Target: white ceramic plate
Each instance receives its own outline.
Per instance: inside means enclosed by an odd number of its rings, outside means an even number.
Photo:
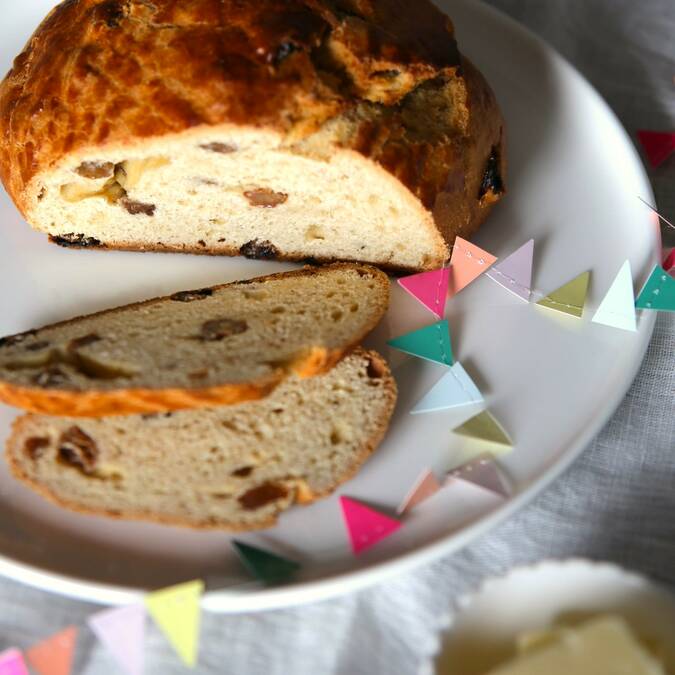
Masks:
[[[224,534],[188,532],[159,526],[115,522],[70,514],[46,503],[10,479],[3,464],[0,471],[0,573],[56,592],[103,602],[127,602],[142,590],[196,577],[208,579],[205,607],[220,611],[257,610],[313,600],[357,589],[455,550],[513,513],[562,471],[602,427],[627,390],[642,359],[652,331],[653,316],[642,315],[636,335],[590,323],[590,317],[626,257],[631,259],[637,285],[642,283],[657,260],[658,229],[637,196],[652,197],[639,157],[619,123],[593,89],[560,57],[512,21],[472,0],[446,0],[442,4],[456,23],[460,46],[492,82],[505,113],[509,133],[510,193],[475,241],[502,258],[531,237],[536,239],[535,287],[549,292],[587,269],[593,269],[588,311],[582,322],[524,304],[485,276],[448,303],[455,352],[485,394],[488,404],[516,439],[516,450],[503,461],[518,490],[516,496],[503,506],[474,488],[450,490],[421,507],[398,533],[357,560],[351,555],[336,497],[285,514],[277,528],[245,538],[295,557],[305,565],[297,584],[267,591],[248,584]],[[0,199],[4,243],[0,249],[0,334],[9,334],[60,319],[156,295],[278,271],[280,264],[186,256],[70,251],[54,247],[24,224],[5,194]],[[341,492],[394,509],[423,466],[445,470],[460,461],[463,445],[450,432],[471,410],[416,416],[407,415],[412,405],[440,376],[442,367],[393,353],[384,345],[387,338],[430,323],[433,318],[397,288],[390,313],[371,340],[398,368],[400,402],[390,433],[374,457]],[[5,6],[0,32],[0,68],[4,69],[53,1],[34,0]],[[0,409],[0,442],[5,440],[14,412]]]
[[[435,661],[437,675],[481,675],[513,657],[517,637],[523,633],[545,629],[558,625],[573,625],[595,617],[611,614],[623,617],[638,637],[657,652],[670,673],[675,666],[675,599],[663,588],[636,574],[627,572],[614,565],[580,560],[548,561],[533,566],[514,569],[503,578],[487,580],[474,595],[460,599],[447,620],[447,629],[440,641],[441,645]],[[429,663],[419,674],[430,675],[433,669]]]

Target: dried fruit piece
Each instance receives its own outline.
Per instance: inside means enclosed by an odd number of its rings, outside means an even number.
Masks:
[[[67,348],[70,351],[74,351],[83,347],[85,347],[100,341],[103,339],[97,334],[93,333],[79,338],[76,338],[70,341]]]
[[[108,178],[113,176],[115,165],[111,162],[85,161],[75,170],[77,174],[85,178],[94,179]]]
[[[484,173],[479,192],[479,199],[482,199],[489,191],[496,195],[501,195],[504,191],[504,184],[501,176],[498,149],[494,146],[488,159],[487,165]]]
[[[268,188],[259,188],[254,190],[244,192],[244,195],[252,206],[266,208],[274,208],[284,203],[288,200],[288,194],[276,192]]]
[[[213,295],[213,290],[208,288],[204,289],[179,292],[172,295],[170,300],[181,302],[188,302],[204,300],[204,299]]]
[[[87,237],[83,234],[68,233],[63,235],[55,236],[50,236],[50,241],[60,246],[68,248],[87,248],[104,247],[100,240],[91,237]]]
[[[269,240],[260,241],[256,239],[245,243],[240,249],[240,254],[251,259],[276,259],[279,255],[279,251]]]
[[[225,318],[207,321],[201,326],[200,337],[203,341],[219,341],[231,336],[243,333],[248,330],[248,326],[245,321]]]
[[[74,426],[63,432],[59,440],[59,461],[76,468],[86,475],[90,475],[94,472],[99,453],[98,448],[94,440],[84,432],[81,428]]]
[[[5,337],[0,339],[0,347],[9,346],[13,346],[21,343],[27,339],[36,335],[36,330],[32,330],[19,334]]]
[[[68,375],[57,366],[51,366],[36,375],[33,379],[34,384],[45,388],[56,387],[68,381]]]
[[[231,144],[226,143],[222,142],[214,142],[200,145],[200,148],[212,152],[222,154],[229,154],[233,153],[237,151],[237,147]]]
[[[266,505],[284,498],[288,496],[288,491],[285,486],[277,483],[267,482],[249,490],[237,499],[244,510],[256,510]]]
[[[35,461],[38,459],[44,454],[44,450],[49,446],[50,442],[48,438],[40,437],[32,437],[27,439],[24,445],[24,452],[31,460]]]
[[[132,200],[126,197],[124,197],[119,201],[125,209],[132,215],[139,215],[154,216],[157,207],[153,204],[144,203]]]

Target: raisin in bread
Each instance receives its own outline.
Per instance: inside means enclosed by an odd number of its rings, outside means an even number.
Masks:
[[[327,374],[311,379],[288,378],[266,399],[223,407],[148,416],[110,417],[102,419],[74,419],[29,415],[19,418],[7,446],[9,464],[15,476],[55,502],[78,511],[122,518],[135,518],[199,528],[242,530],[272,526],[278,514],[295,503],[308,503],[329,493],[352,476],[378,445],[387,429],[396,401],[396,385],[385,362],[378,354],[358,349]]]
[[[183,293],[86,316],[0,340],[0,401],[35,412],[74,416],[99,416],[175,410],[226,404],[259,398],[270,392],[289,372],[308,377],[327,370],[376,326],[389,306],[389,280],[383,272],[365,265],[339,264],[322,268],[310,268]]]
[[[505,162],[503,121],[493,93],[479,72],[458,52],[451,21],[427,0],[71,0],[58,6],[42,23],[0,87],[0,178],[27,221],[63,246],[191,252],[295,260],[347,260],[368,262],[394,270],[436,269],[446,260],[456,234],[469,238],[504,192]]]

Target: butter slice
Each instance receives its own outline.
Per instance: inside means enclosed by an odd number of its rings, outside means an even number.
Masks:
[[[548,635],[546,640],[534,640],[529,644],[526,652],[512,662],[492,671],[487,675],[666,675],[661,665],[639,644],[622,618],[609,616],[592,620],[577,628],[569,629],[561,629]]]

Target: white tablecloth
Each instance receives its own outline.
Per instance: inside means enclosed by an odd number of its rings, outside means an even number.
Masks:
[[[361,593],[311,606],[265,614],[230,617],[204,615],[199,673],[220,673],[226,675],[410,675],[434,647],[439,618],[457,596],[476,587],[485,576],[497,574],[515,565],[544,558],[578,556],[611,560],[647,574],[675,588],[675,315],[662,315],[658,321],[654,338],[638,377],[621,407],[599,437],[563,477],[517,516],[461,553]],[[490,0],[495,5],[539,33],[567,57],[603,94],[631,133],[640,128],[675,129],[675,2],[664,0]],[[73,622],[81,626],[96,607],[60,598],[8,581],[0,580],[0,649],[14,645],[25,648]],[[82,631],[74,671],[75,675],[105,675],[119,672],[88,631]],[[148,629],[146,672],[150,675],[186,673],[155,628]],[[651,174],[660,210],[675,222],[675,163],[673,159]],[[675,230],[663,231],[666,244],[675,245]]]

